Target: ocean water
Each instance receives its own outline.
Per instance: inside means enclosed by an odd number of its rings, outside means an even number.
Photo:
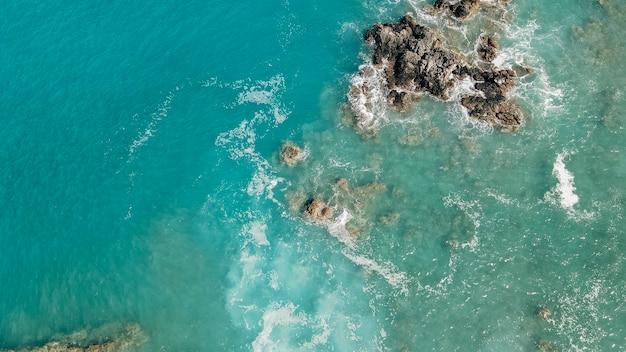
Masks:
[[[552,348],[558,351],[625,351],[626,345],[626,99],[624,93],[626,78],[626,3],[620,0],[511,1],[508,5],[484,0],[484,9],[464,23],[428,14],[428,0],[389,0],[222,2],[211,1],[163,2],[85,0],[81,2],[11,1],[0,4],[0,298],[0,350],[42,345],[61,335],[109,324],[139,323],[148,339],[136,351],[531,351]],[[523,109],[526,122],[518,132],[503,133],[470,120],[454,100],[444,102],[425,96],[405,113],[397,113],[380,104],[373,107],[378,131],[374,138],[363,138],[347,122],[348,89],[362,65],[368,65],[370,49],[363,42],[364,31],[377,21],[395,21],[407,12],[441,32],[446,45],[470,56],[482,31],[495,34],[500,44],[496,66],[526,65],[533,73],[520,79],[511,96]],[[302,202],[314,196],[333,206],[334,218],[326,223],[310,222],[299,213]],[[307,159],[292,167],[279,163],[279,147],[288,140],[304,148]]]

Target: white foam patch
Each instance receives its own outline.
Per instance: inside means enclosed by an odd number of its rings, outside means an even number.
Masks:
[[[576,189],[574,182],[574,176],[566,167],[564,159],[570,155],[569,151],[564,151],[558,154],[553,165],[552,175],[557,179],[558,183],[549,191],[544,196],[544,201],[556,205],[558,205],[567,212],[568,217],[576,221],[587,220],[593,220],[597,214],[592,211],[574,209],[579,201],[579,196],[575,193]]]
[[[290,326],[294,324],[306,325],[308,319],[304,313],[300,312],[296,313],[297,306],[290,302],[282,304],[273,302],[264,311],[262,319],[262,330],[256,337],[252,344],[253,351],[257,352],[264,351],[277,351],[281,350],[280,341],[289,340],[289,335],[283,336],[283,339],[279,339],[275,342],[271,335],[276,327],[285,326]]]
[[[387,262],[383,265],[371,259],[347,250],[342,251],[343,255],[357,265],[368,271],[377,273],[383,277],[392,288],[398,289],[400,294],[407,295],[409,291],[408,288],[409,278],[407,274],[397,269],[393,263]]]
[[[248,330],[251,327],[248,321],[248,313],[252,311],[256,308],[255,304],[249,302],[246,298],[249,295],[247,291],[251,290],[255,286],[257,281],[263,278],[263,273],[259,265],[264,261],[259,255],[252,254],[248,248],[243,248],[241,252],[239,261],[237,267],[231,267],[228,276],[230,281],[234,283],[228,294],[229,298],[228,304],[232,307],[236,308],[230,312],[237,317],[233,321],[242,321]]]
[[[259,164],[257,170],[248,184],[246,191],[248,195],[260,197],[265,194],[267,199],[270,199],[277,202],[274,196],[273,189],[280,183],[284,181],[284,178],[275,176],[275,174],[273,170],[265,160],[263,163]]]
[[[511,69],[513,64],[523,65],[528,60],[528,56],[531,52],[532,48],[532,42],[538,40],[537,37],[536,32],[540,27],[534,19],[521,26],[513,25],[505,26],[506,36],[510,38],[515,39],[511,46],[502,47],[498,50],[496,58],[491,63],[497,67]]]
[[[381,120],[385,119],[387,108],[386,89],[386,80],[383,67],[386,66],[377,67],[370,63],[360,65],[358,74],[353,75],[350,81],[350,87],[347,96],[352,111],[355,115],[355,123],[358,128],[364,131],[373,130],[377,128]]]
[[[280,75],[277,75],[266,81],[259,81],[254,84],[248,85],[244,85],[244,91],[239,93],[237,100],[238,104],[252,103],[260,105],[268,105],[270,108],[265,112],[274,118],[275,123],[279,124],[285,121],[289,113],[285,107],[279,102],[280,92],[285,90],[285,84],[284,77]]]
[[[171,102],[175,95],[175,93],[181,89],[181,87],[177,87],[172,91],[170,91],[161,104],[159,104],[155,112],[150,115],[150,120],[144,130],[138,133],[137,137],[131,144],[128,149],[128,158],[127,162],[131,162],[134,158],[135,153],[151,139],[155,135],[157,126],[160,121],[167,116],[168,112],[171,108]]]
[[[250,104],[260,105],[262,109],[255,112],[253,118],[242,120],[238,127],[226,132],[220,133],[216,139],[215,144],[226,149],[231,159],[236,160],[246,160],[257,166],[256,170],[244,191],[251,196],[264,197],[276,201],[272,190],[285,179],[276,176],[276,172],[265,158],[256,151],[256,143],[260,137],[258,136],[259,132],[265,133],[271,128],[285,121],[289,112],[280,101],[281,92],[285,89],[284,79],[280,74],[266,81],[248,82],[239,81],[232,84],[220,84],[215,80],[210,80],[204,83],[204,86],[209,87],[231,88],[240,91],[233,108],[239,105]]]
[[[574,185],[574,175],[565,167],[564,158],[569,154],[565,151],[556,155],[557,157],[553,165],[552,175],[557,178],[558,182],[553,192],[559,196],[560,202],[563,209],[570,210],[579,202],[579,197],[574,193],[576,189]]]
[[[261,330],[257,335],[251,345],[253,351],[279,351],[308,350],[316,350],[319,346],[323,346],[327,344],[333,331],[329,322],[330,317],[326,316],[316,317],[303,311],[300,307],[292,302],[271,302],[264,310],[263,315],[259,323]],[[293,331],[297,328],[301,328],[310,329],[314,332],[308,341],[302,341]],[[292,340],[300,340],[298,343]]]
[[[449,97],[449,101],[460,102],[463,97],[470,95],[475,96],[479,96],[485,98],[484,92],[481,91],[475,88],[475,84],[476,82],[473,78],[469,76],[463,79],[457,79],[454,86],[448,91]]]
[[[327,227],[328,232],[334,237],[349,247],[354,247],[354,241],[352,236],[346,228],[347,223],[353,218],[352,214],[348,210],[344,208],[341,214],[336,217],[333,222],[330,222]]]
[[[267,225],[263,222],[259,220],[254,220],[248,224],[244,225],[243,232],[249,235],[253,242],[258,246],[269,246],[270,244],[268,240],[266,235]]]
[[[527,106],[531,108],[533,113],[544,118],[551,117],[557,112],[562,110],[565,106],[565,95],[562,87],[558,87],[553,84],[547,72],[543,69],[544,61],[533,49],[533,43],[541,42],[546,43],[555,43],[552,45],[561,45],[561,39],[556,32],[538,35],[537,31],[541,28],[534,19],[521,26],[513,25],[505,26],[505,36],[512,39],[513,46],[502,47],[493,63],[496,67],[509,69],[516,65],[522,67],[529,67],[533,72],[534,79],[528,80],[520,78],[510,95],[520,98],[527,102]]]

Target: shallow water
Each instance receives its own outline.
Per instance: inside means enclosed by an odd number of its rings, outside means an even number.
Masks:
[[[57,335],[112,323],[138,322],[148,337],[141,351],[285,350],[536,351],[543,340],[557,350],[618,351],[626,348],[625,238],[626,158],[624,80],[624,5],[618,0],[585,1],[569,0],[536,3],[484,1],[486,8],[466,23],[429,15],[426,1],[369,1],[297,3],[287,1],[148,5],[143,2],[15,3],[1,5],[0,71],[4,93],[0,96],[0,171],[0,259],[0,349],[44,344]],[[471,55],[480,32],[493,32],[501,44],[496,66],[526,65],[533,69],[510,94],[525,113],[525,125],[515,133],[503,133],[472,121],[453,100],[444,102],[425,96],[402,115],[382,105],[376,105],[378,129],[375,138],[364,138],[347,122],[348,87],[370,53],[361,36],[375,21],[394,21],[407,12],[443,33],[446,45]],[[314,196],[334,207],[333,222],[312,223],[301,216],[298,205]],[[308,158],[292,168],[279,162],[279,146],[289,139],[304,149]],[[542,307],[552,311],[547,320],[537,316]],[[347,179],[347,187],[335,184],[339,178]]]

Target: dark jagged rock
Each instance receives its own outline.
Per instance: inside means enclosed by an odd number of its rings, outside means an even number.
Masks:
[[[449,11],[456,17],[460,19],[467,19],[477,11],[480,6],[480,0],[461,0],[456,3],[449,6]]]
[[[445,10],[449,5],[449,0],[436,0],[434,4],[433,3],[433,7],[436,12],[440,12]]]
[[[490,62],[494,60],[497,54],[497,50],[499,49],[499,45],[495,37],[491,36],[481,36],[478,51],[478,53],[483,60]]]
[[[443,11],[447,9],[450,14],[459,19],[465,20],[473,15],[480,7],[480,0],[460,0],[456,1],[444,0],[437,0],[433,5],[433,9],[437,12]]]
[[[404,91],[391,90],[388,95],[387,98],[388,103],[394,106],[398,111],[402,112],[406,111],[409,105],[413,102],[418,100],[418,97],[415,93]]]
[[[522,122],[521,117],[521,113],[518,107],[509,101],[504,101],[497,103],[478,96],[468,96],[461,99],[461,104],[468,109],[470,117],[487,122],[501,129],[502,131],[509,132],[515,131]]]
[[[433,30],[419,24],[410,15],[405,15],[399,23],[391,24],[377,23],[366,32],[365,38],[367,42],[374,45],[373,64],[378,65],[385,65],[386,78],[390,89],[398,87],[419,92],[426,92],[443,99],[448,99],[447,91],[454,85],[452,74],[465,64],[462,58],[454,52],[441,48],[441,41]]]
[[[387,102],[400,111],[404,111],[409,103],[415,100],[416,93],[427,93],[444,100],[449,100],[449,91],[460,80],[470,77],[474,80],[474,87],[479,93],[468,93],[459,101],[468,111],[471,117],[488,122],[506,131],[516,130],[522,123],[521,109],[507,99],[506,94],[514,86],[517,75],[514,70],[501,70],[494,67],[484,69],[470,63],[461,55],[442,46],[442,42],[434,30],[419,24],[409,15],[404,15],[398,23],[376,23],[365,33],[365,40],[374,47],[372,61],[375,70],[383,75]],[[492,36],[484,39],[486,50],[485,59],[493,59],[498,45]],[[447,6],[447,0],[435,2],[435,7]],[[350,92],[364,92],[356,88],[351,88]],[[367,125],[363,124],[366,128],[372,125],[370,120]],[[360,113],[352,106],[356,116]],[[362,76],[366,76],[366,71],[361,71]],[[453,4],[468,3],[463,1]]]

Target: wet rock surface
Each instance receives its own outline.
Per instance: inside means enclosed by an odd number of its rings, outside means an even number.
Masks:
[[[326,221],[332,219],[333,215],[333,209],[324,202],[318,199],[314,198],[307,201],[304,205],[303,213],[305,216],[307,218],[314,221]]]
[[[289,166],[294,166],[305,159],[305,154],[303,150],[292,142],[288,141],[283,143],[280,150],[280,161],[285,164]]]
[[[459,19],[465,20],[472,16],[480,7],[480,0],[438,0],[432,5],[436,12],[440,12],[446,10],[451,15]]]
[[[465,93],[460,102],[468,111],[470,117],[487,122],[505,131],[515,131],[522,123],[522,115],[520,109],[505,96],[514,86],[517,75],[513,70],[499,69],[493,66],[482,68],[469,62],[460,54],[442,46],[442,41],[435,30],[420,24],[409,15],[405,15],[398,23],[377,23],[368,30],[365,35],[366,42],[373,46],[372,63],[377,70],[383,73],[387,95],[387,102],[400,111],[406,110],[407,106],[419,93],[427,93],[443,100],[449,100],[449,91],[461,80],[470,78],[476,91]],[[488,36],[484,41],[485,58],[493,59],[498,45],[494,38]],[[366,113],[353,107],[353,112],[359,126],[359,119],[371,119]],[[364,90],[351,87],[348,97],[353,101],[364,98],[351,96],[351,92],[363,92]]]
[[[480,57],[484,60],[488,62],[492,62],[495,58],[497,54],[497,50],[499,49],[499,45],[495,37],[491,36],[486,36],[486,35],[479,38],[480,42],[479,43],[478,53]]]

